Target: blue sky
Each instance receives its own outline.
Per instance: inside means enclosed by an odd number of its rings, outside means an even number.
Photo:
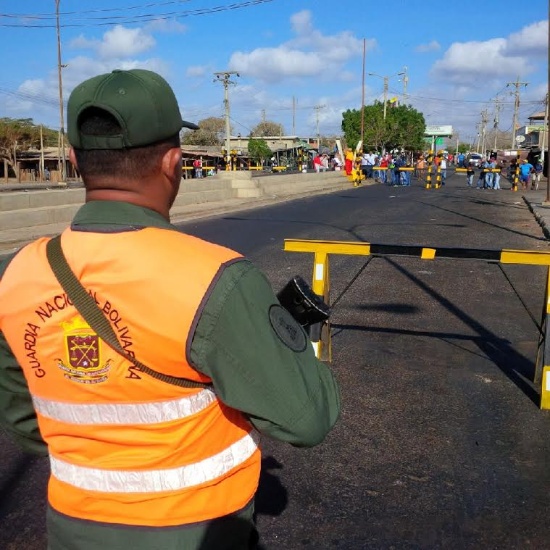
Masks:
[[[197,121],[210,116],[223,116],[223,86],[214,80],[213,72],[232,70],[240,73],[230,91],[232,133],[245,135],[263,118],[282,124],[287,134],[316,135],[318,123],[321,135],[340,134],[341,112],[361,107],[363,47],[366,43],[365,104],[382,98],[383,76],[389,76],[389,97],[404,95],[403,77],[396,74],[406,69],[408,102],[423,113],[428,124],[453,126],[463,141],[473,141],[484,108],[492,127],[496,97],[500,100],[499,128],[511,130],[514,86],[506,85],[519,79],[529,85],[521,87],[519,120],[522,124],[531,113],[543,111],[543,100],[548,89],[548,0],[530,0],[504,8],[503,0],[468,0],[447,4],[430,0],[394,0],[390,2],[258,0],[60,0],[64,99],[81,80],[117,68],[149,68],[160,72],[173,85],[185,120]],[[3,79],[0,83],[0,116],[27,117],[55,128],[59,126],[59,106],[55,17],[55,0],[0,1]]]

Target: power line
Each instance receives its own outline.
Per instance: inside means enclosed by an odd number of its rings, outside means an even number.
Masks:
[[[418,99],[434,101],[439,101],[447,103],[479,103],[484,104],[489,102],[486,100],[471,100],[461,99],[439,98],[429,97],[423,96],[419,96],[408,94],[407,97],[409,99]],[[528,101],[524,101],[523,104],[542,104],[545,102],[542,100],[532,100]],[[501,105],[514,105],[514,101],[500,101]],[[394,89],[390,89],[390,93],[398,94],[399,92]]]
[[[511,93],[515,96],[514,106],[514,110],[512,126],[512,140],[511,147],[514,148],[515,144],[518,116],[519,107],[520,103],[520,87],[525,87],[529,84],[526,82],[520,82],[518,75],[516,82],[511,82],[507,83],[507,87],[512,85],[515,87],[515,91]]]
[[[69,17],[80,12],[67,12],[63,14],[68,20],[59,25],[64,28],[73,27],[108,26],[115,24],[124,24],[145,23],[155,21],[171,20],[188,17],[206,15],[255,6],[271,2],[274,0],[247,0],[247,1],[221,5],[208,8],[200,8],[188,10],[181,10],[162,13],[149,13],[137,15],[114,15],[94,17]],[[0,14],[0,20],[23,19],[25,22],[0,22],[0,27],[19,28],[56,28],[55,15],[45,14]],[[161,4],[152,4],[153,7]]]

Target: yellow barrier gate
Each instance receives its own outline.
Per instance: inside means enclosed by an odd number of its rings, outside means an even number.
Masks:
[[[359,242],[304,240],[284,239],[284,251],[314,253],[312,290],[324,299],[325,303],[330,304],[329,254],[364,256],[414,256],[424,260],[433,260],[437,258],[456,259],[472,259],[507,264],[548,266],[543,318],[543,324],[536,362],[534,383],[541,383],[541,392],[540,409],[550,409],[550,252],[503,249],[504,250],[431,247],[400,245],[388,245]],[[310,336],[317,357],[324,361],[332,361],[330,324],[326,323],[312,330]]]

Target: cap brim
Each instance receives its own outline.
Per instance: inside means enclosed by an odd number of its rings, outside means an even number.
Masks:
[[[182,123],[182,127],[187,128],[193,130],[198,130],[199,128],[199,126],[193,123],[187,121],[183,121]]]

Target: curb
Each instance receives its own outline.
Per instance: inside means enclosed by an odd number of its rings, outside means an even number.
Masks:
[[[547,216],[543,216],[540,212],[538,207],[534,206],[524,195],[522,198],[527,205],[529,209],[532,213],[539,224],[542,230],[545,237],[550,240],[550,230],[549,226],[550,218],[550,207],[549,212]]]

